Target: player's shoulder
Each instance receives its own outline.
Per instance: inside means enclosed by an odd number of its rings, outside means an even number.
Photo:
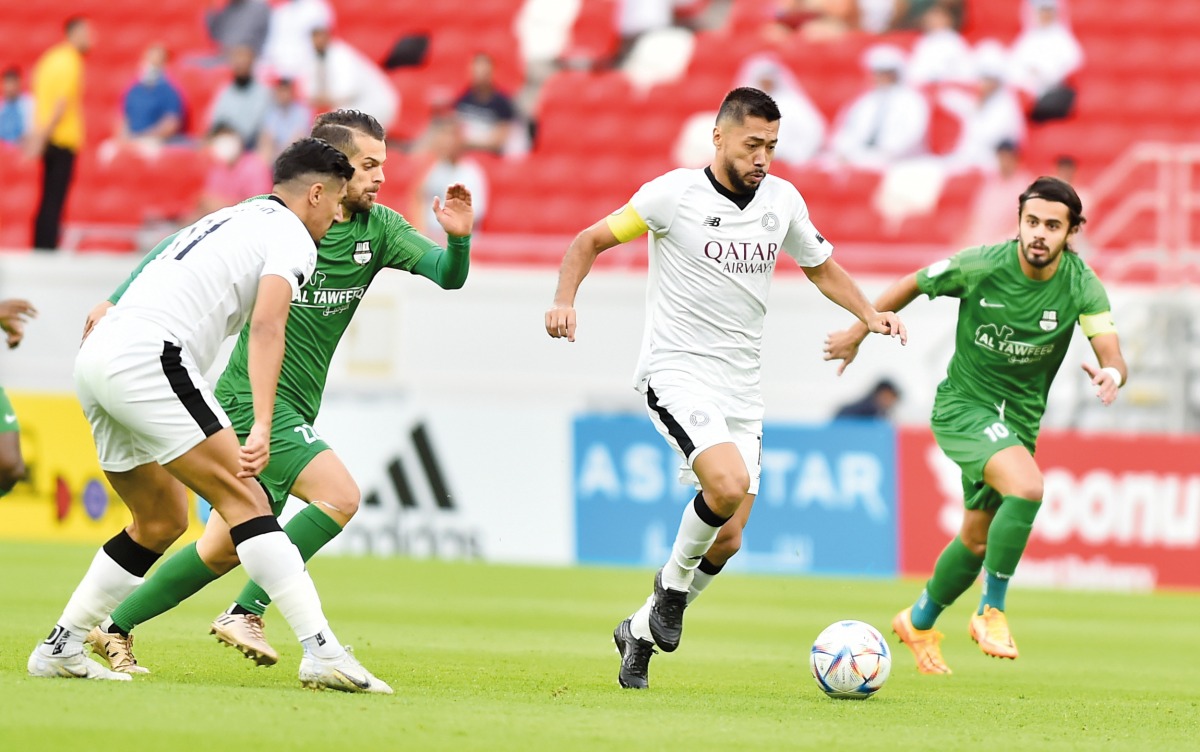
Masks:
[[[662,174],[646,183],[645,187],[661,190],[665,192],[681,192],[694,185],[708,183],[703,169],[689,168],[676,168]]]
[[[768,173],[760,184],[757,191],[773,201],[791,201],[803,206],[807,204],[798,188],[790,181],[785,178]]]
[[[401,212],[380,203],[375,203],[369,212],[364,215],[361,215],[368,224],[375,225],[386,226],[390,227],[401,223],[406,226],[410,224]]]

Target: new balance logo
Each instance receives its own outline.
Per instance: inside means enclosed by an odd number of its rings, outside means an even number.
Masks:
[[[720,226],[721,218],[716,216],[706,216],[702,223],[704,227],[705,226],[712,227],[716,227]]]

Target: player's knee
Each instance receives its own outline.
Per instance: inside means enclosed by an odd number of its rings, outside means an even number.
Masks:
[[[750,482],[748,474],[744,471],[729,473],[718,478],[709,487],[705,487],[703,491],[705,500],[717,514],[727,517],[731,516],[735,513],[747,494]]]
[[[130,536],[141,545],[156,551],[164,551],[186,532],[188,527],[188,518],[186,505],[180,509],[163,510],[152,517],[135,518],[130,529]]]
[[[1044,483],[1042,474],[1038,473],[1037,475],[1022,480],[1013,490],[1012,494],[1020,498],[1035,502],[1041,502],[1044,494]]]
[[[353,517],[357,512],[361,503],[361,491],[356,483],[352,482],[339,490],[337,497],[332,503],[347,518]]]

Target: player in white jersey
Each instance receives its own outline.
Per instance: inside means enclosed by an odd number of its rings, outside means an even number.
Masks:
[[[87,334],[76,359],[75,379],[80,401],[93,430],[102,469],[133,515],[133,523],[102,546],[48,638],[33,651],[26,666],[31,676],[128,680],[130,675],[109,670],[83,655],[83,638],[140,584],[150,567],[187,527],[187,486],[209,501],[227,523],[244,567],[272,596],[304,646],[299,678],[307,686],[390,693],[390,688],[367,671],[336,641],[322,612],[319,598],[298,551],[282,532],[255,477],[268,462],[270,429],[290,303],[316,267],[316,245],[341,215],[341,202],[353,170],[344,154],[319,139],[304,139],[287,148],[275,162],[271,199],[219,210],[186,229],[145,268],[115,307]],[[242,447],[204,377],[224,339],[250,322],[249,368],[256,421]]]
[[[655,646],[668,653],[679,647],[684,610],[738,550],[759,482],[763,406],[759,383],[760,346],[770,280],[780,252],[792,256],[824,295],[859,318],[871,331],[906,338],[905,328],[893,312],[877,312],[846,272],[831,258],[832,246],[815,229],[802,197],[791,183],[767,174],[777,142],[780,114],[772,98],[749,87],[731,90],[721,104],[712,136],[716,155],[704,170],[677,169],[645,184],[623,208],[581,232],[566,251],[552,308],[544,316],[548,334],[574,341],[576,326],[574,302],[578,288],[600,252],[650,232],[646,330],[636,375],[636,387],[645,395],[649,417],[671,447],[683,457],[681,480],[693,483],[699,492],[685,510],[669,561],[656,574],[653,592],[644,605],[617,626],[613,636],[622,659],[618,682],[625,688],[648,688],[648,663]]]

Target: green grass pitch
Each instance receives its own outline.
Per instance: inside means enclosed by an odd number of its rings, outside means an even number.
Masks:
[[[652,572],[593,568],[551,569],[385,559],[319,558],[310,565],[337,635],[398,692],[390,698],[302,690],[295,679],[300,650],[276,611],[267,612],[268,634],[283,656],[275,668],[259,668],[207,635],[208,622],[231,601],[242,580],[236,572],[137,632],[137,654],[155,673],[127,684],[37,679],[25,675],[26,656],[52,625],[95,549],[0,543],[0,614],[0,749],[5,750],[503,750],[718,750],[833,749],[876,750],[1141,750],[1193,748],[1200,731],[1200,597],[1194,594],[1106,595],[1013,589],[1008,609],[1022,655],[1016,663],[985,658],[968,638],[964,622],[979,593],[971,592],[939,622],[953,677],[918,676],[910,655],[888,632],[889,618],[919,592],[919,583],[723,575],[688,614],[684,642],[677,653],[653,658],[649,692],[619,690],[611,630],[647,594]],[[808,675],[808,647],[821,629],[841,617],[865,619],[887,633],[894,651],[893,675],[880,693],[866,702],[828,700]]]

